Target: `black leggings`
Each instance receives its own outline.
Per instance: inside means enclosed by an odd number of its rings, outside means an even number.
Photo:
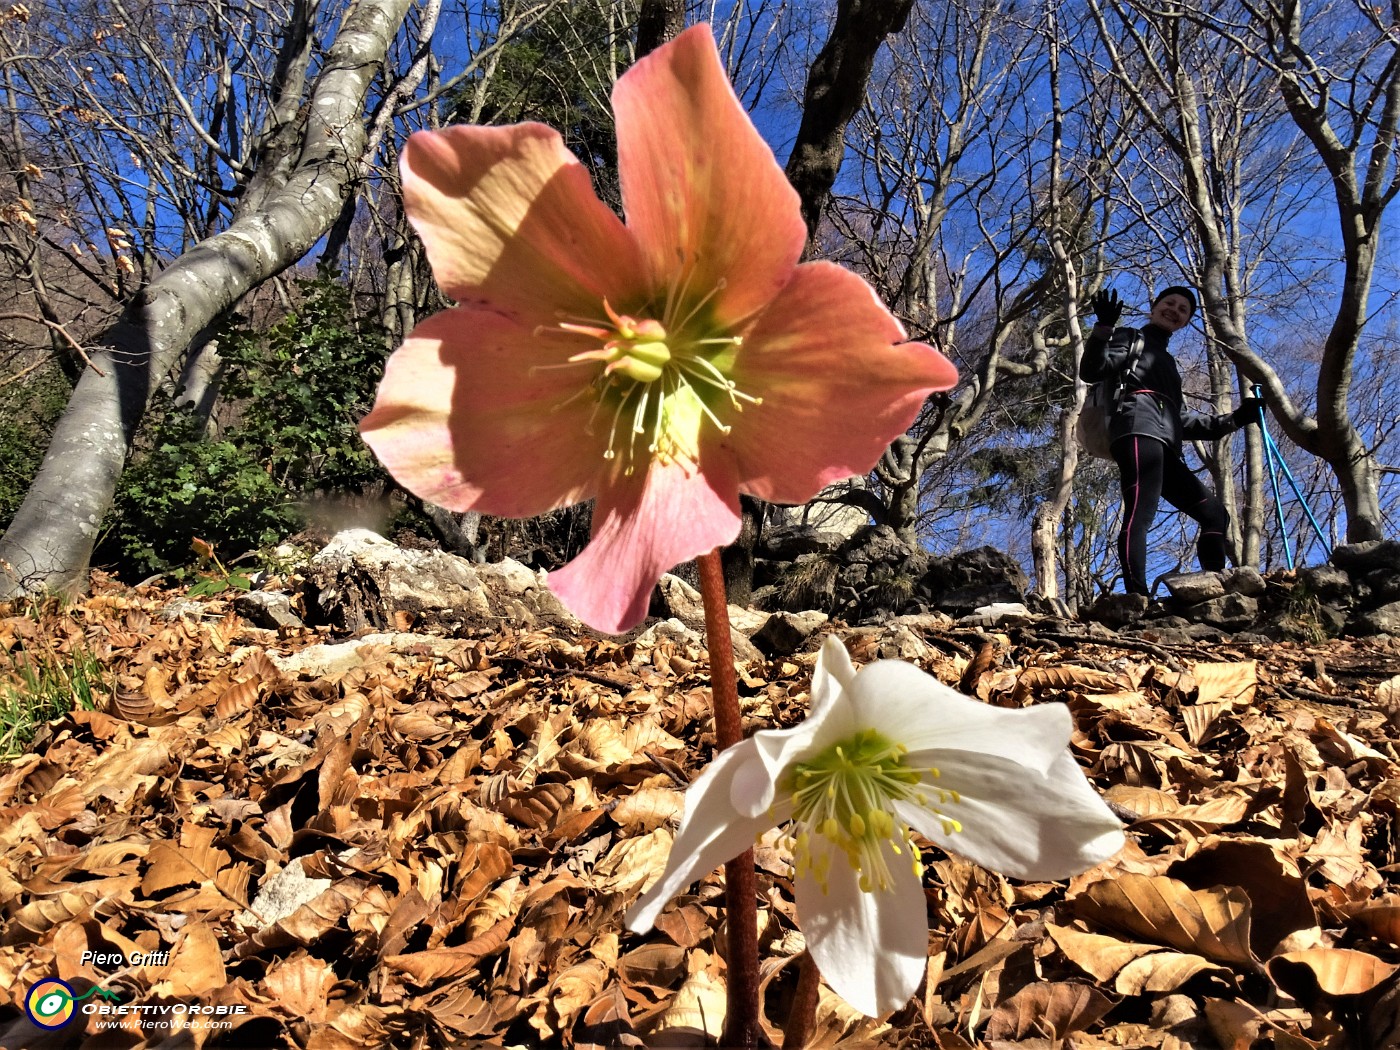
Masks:
[[[1201,569],[1221,572],[1226,566],[1226,535],[1230,517],[1221,502],[1187,467],[1179,452],[1170,452],[1164,443],[1154,438],[1129,435],[1112,442],[1111,450],[1120,471],[1123,505],[1123,523],[1117,543],[1127,592],[1149,594],[1146,572],[1147,539],[1161,498],[1199,523],[1197,551]]]

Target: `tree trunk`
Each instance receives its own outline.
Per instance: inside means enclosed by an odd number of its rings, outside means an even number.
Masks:
[[[1033,593],[1051,599],[1059,598],[1057,562],[1057,540],[1072,493],[1079,452],[1076,436],[1076,424],[1086,396],[1085,384],[1075,381],[1073,401],[1062,413],[1059,421],[1060,461],[1051,492],[1035,509],[1031,527],[1031,544],[1034,578],[1032,584]],[[1058,34],[1053,6],[1047,9],[1048,24],[1047,31],[1052,111],[1049,183],[1049,242],[1061,289],[1061,303],[1066,323],[1067,336],[1073,349],[1074,375],[1078,376],[1078,365],[1083,353],[1083,339],[1078,317],[1079,283],[1077,270],[1065,244],[1061,220],[1063,212],[1062,151],[1064,117],[1060,95]]]
[[[56,430],[37,477],[0,546],[0,599],[42,589],[73,591],[85,588],[88,563],[101,521],[109,508],[131,444],[155,386],[182,359],[200,333],[247,292],[300,259],[323,236],[341,210],[345,188],[358,169],[366,140],[365,104],[369,88],[408,10],[410,0],[357,0],[348,11],[303,112],[304,135],[284,145],[295,161],[287,167],[284,156],[266,155],[263,162],[280,170],[258,207],[243,209],[228,229],[199,244],[176,260],[130,303],[93,360],[104,374],[85,372]]]
[[[796,139],[786,167],[787,177],[799,194],[810,240],[815,231],[844,156],[844,142],[847,126],[863,102],[877,51],[888,35],[903,30],[914,0],[838,0],[836,17],[829,39],[810,69],[805,89],[803,113]]]
[[[903,28],[914,0],[838,0],[836,19],[827,42],[809,71],[804,100],[803,115],[785,174],[798,192],[810,242],[843,160],[845,130],[864,99],[875,56],[886,36]],[[738,541],[724,552],[726,586],[731,601],[744,605],[752,588],[753,550],[759,531],[750,528],[748,511]],[[653,6],[668,7],[671,0],[657,0]]]
[[[761,534],[763,517],[767,506],[762,501],[746,495],[740,495],[740,504],[742,521],[740,533],[735,542],[721,550],[721,560],[728,603],[746,607],[752,597],[755,550]]]
[[[685,26],[685,0],[642,0],[638,16],[636,57],[640,58],[677,36]]]

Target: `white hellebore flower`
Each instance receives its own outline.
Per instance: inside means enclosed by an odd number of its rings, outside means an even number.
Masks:
[[[1073,722],[1064,704],[1001,710],[964,697],[906,662],[878,661],[856,671],[841,641],[828,637],[815,664],[808,719],[792,729],[762,731],[723,752],[688,788],[683,818],[663,876],[641,896],[626,918],[631,931],[646,932],[670,897],[742,851],[773,825],[790,821],[798,915],[811,955],[830,986],[849,1003],[871,1017],[891,1012],[907,1002],[925,974],[928,928],[916,832],[947,851],[1009,876],[1029,880],[1057,880],[1085,871],[1115,854],[1124,844],[1123,828],[1088,782],[1067,747]]]

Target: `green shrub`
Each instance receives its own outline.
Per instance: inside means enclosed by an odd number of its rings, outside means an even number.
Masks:
[[[387,353],[380,329],[354,317],[350,291],[324,269],[317,277],[296,282],[304,300],[301,306],[263,333],[255,333],[239,323],[220,335],[220,352],[228,368],[220,396],[242,407],[237,421],[226,436],[264,466],[279,485],[294,494],[358,492],[387,478],[358,433],[358,422],[372,404]]]
[[[124,560],[142,575],[169,570],[195,561],[192,540],[201,539],[224,551],[238,553],[275,543],[301,525],[300,514],[290,494],[270,477],[264,467],[232,440],[204,441],[187,413],[171,412],[159,426],[159,445],[133,463],[123,474],[114,507],[114,536]]]
[[[225,363],[220,415],[230,421],[217,441],[205,438],[191,416],[167,403],[152,414],[144,440],[150,450],[134,457],[120,484],[105,552],[142,575],[190,566],[196,560],[191,540],[203,539],[231,558],[279,542],[305,525],[301,511],[310,497],[356,494],[387,482],[387,476],[358,435],[358,420],[370,409],[387,351],[379,329],[355,317],[350,291],[324,269],[316,277],[295,282],[302,304],[263,332],[254,331],[243,318],[235,317],[218,334],[220,354]]]

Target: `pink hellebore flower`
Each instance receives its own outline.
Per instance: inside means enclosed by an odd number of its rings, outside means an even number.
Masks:
[[[830,482],[869,471],[889,442],[908,428],[927,395],[956,382],[954,367],[933,348],[912,341],[864,281],[830,262],[797,263],[807,236],[794,192],[732,90],[708,27],[696,26],[641,60],[620,78],[613,92],[625,226],[593,193],[586,170],[547,126],[455,127],[412,135],[401,159],[406,212],[425,245],[437,282],[459,304],[420,323],[392,357],[362,434],[396,479],[421,497],[450,509],[524,518],[596,497],[591,544],[550,579],[550,586],[579,617],[600,631],[621,633],[645,617],[651,589],[664,570],[735,539],[740,526],[739,492],[782,503],[804,502]]]

